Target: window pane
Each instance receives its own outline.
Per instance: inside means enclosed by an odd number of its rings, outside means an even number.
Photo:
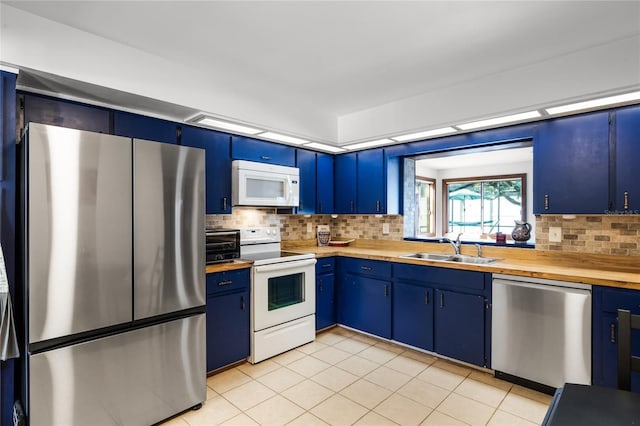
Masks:
[[[416,236],[426,236],[435,232],[433,217],[434,193],[434,183],[429,181],[417,180],[416,183],[416,199],[416,222]]]
[[[452,183],[448,185],[448,211],[449,215],[448,220],[448,228],[449,232],[460,233],[475,233],[480,234],[482,231],[482,184],[479,182],[466,182],[462,183]]]
[[[514,179],[510,180],[488,181],[484,184],[484,190],[483,195],[485,202],[485,233],[493,234],[497,232],[510,233],[514,226],[514,220],[520,220],[522,217],[522,184],[521,179]]]

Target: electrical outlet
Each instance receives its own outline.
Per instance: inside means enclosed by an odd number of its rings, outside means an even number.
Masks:
[[[313,227],[311,223],[307,223],[307,233],[312,233],[313,231]]]
[[[562,228],[560,227],[549,227],[549,242],[561,242],[562,240]]]
[[[389,228],[389,224],[387,223],[383,223],[382,228],[382,233],[385,234],[389,234],[390,230]]]

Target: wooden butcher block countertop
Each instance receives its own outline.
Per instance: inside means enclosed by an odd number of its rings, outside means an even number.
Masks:
[[[241,260],[233,260],[235,261],[222,263],[206,265],[206,272],[207,274],[211,273],[215,273],[228,271],[240,269],[249,268],[252,266],[252,262],[245,261]]]
[[[314,253],[318,257],[342,256],[423,265],[435,266],[548,279],[640,290],[640,256],[619,256],[561,252],[509,247],[502,247],[486,245],[482,246],[483,257],[500,258],[496,263],[484,265],[402,258],[401,255],[420,252],[453,254],[453,248],[450,244],[406,241],[364,240],[356,240],[346,247],[318,247],[315,240],[282,241],[283,248],[290,251]],[[462,254],[476,256],[477,250],[473,245],[463,243],[461,249]]]

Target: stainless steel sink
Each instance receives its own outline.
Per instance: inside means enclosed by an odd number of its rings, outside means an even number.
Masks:
[[[494,263],[500,259],[494,258],[478,257],[463,255],[448,254],[436,253],[410,253],[412,254],[401,255],[400,258],[407,258],[427,260],[449,262],[454,262],[470,264],[479,264],[481,265]]]

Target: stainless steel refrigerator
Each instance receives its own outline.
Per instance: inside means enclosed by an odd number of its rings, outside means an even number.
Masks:
[[[155,423],[206,400],[205,307],[205,283],[204,150],[39,124],[29,123],[24,149],[24,197],[25,291],[26,411],[31,425],[145,425]]]

